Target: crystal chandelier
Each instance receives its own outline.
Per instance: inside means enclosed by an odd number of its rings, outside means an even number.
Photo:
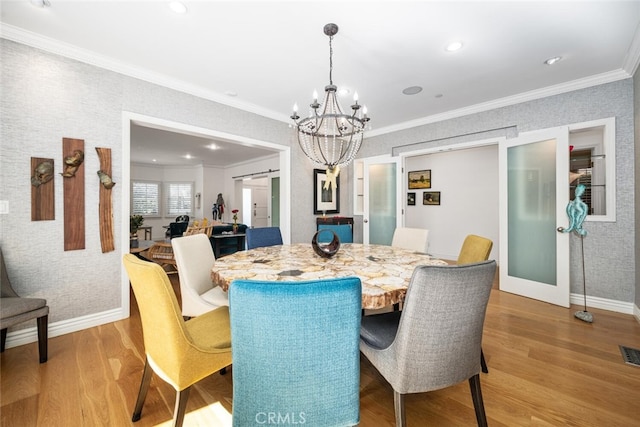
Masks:
[[[309,117],[301,119],[297,113],[297,104],[295,104],[291,118],[295,122],[298,141],[305,155],[316,164],[326,168],[328,173],[334,176],[338,175],[340,167],[350,164],[357,154],[362,142],[365,125],[369,121],[366,108],[358,104],[357,92],[354,96],[354,103],[351,107],[352,111],[350,115],[344,113],[337,99],[337,89],[332,80],[332,58],[333,54],[332,45],[333,36],[338,33],[338,26],[332,23],[324,25],[324,32],[329,38],[329,85],[325,86],[325,98],[323,103],[319,105],[317,93],[314,91]]]

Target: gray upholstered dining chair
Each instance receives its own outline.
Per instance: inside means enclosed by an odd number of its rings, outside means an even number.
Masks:
[[[1,289],[0,312],[0,326],[1,334],[0,351],[4,352],[8,328],[20,323],[33,319],[37,319],[37,323],[39,350],[39,359],[40,363],[46,362],[48,358],[48,318],[49,310],[46,299],[36,298],[23,298],[18,295],[12,287],[7,273],[4,258],[0,248],[0,277]]]
[[[471,235],[466,236],[457,259],[457,264],[461,265],[480,262],[488,259],[492,249],[493,243],[490,239],[480,236],[469,234]],[[485,359],[483,350],[481,350],[481,367],[483,373],[488,373],[488,367]]]
[[[478,426],[483,426],[487,424],[480,384],[480,358],[483,327],[486,309],[497,264],[493,260],[461,266],[420,266],[415,269],[407,292],[403,311],[362,317],[360,350],[393,388],[396,419],[396,426],[406,426],[404,399],[405,394],[426,392],[449,387],[465,380],[469,381]]]
[[[283,244],[282,236],[279,227],[261,227],[259,228],[248,228],[246,231],[246,239],[247,249],[254,249],[254,248],[271,246]]]

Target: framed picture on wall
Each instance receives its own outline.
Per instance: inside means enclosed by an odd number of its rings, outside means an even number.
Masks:
[[[431,170],[423,170],[419,171],[414,171],[408,172],[408,189],[427,189],[431,188]]]
[[[410,192],[408,193],[407,194],[407,205],[412,206],[416,204],[416,193],[414,192]]]
[[[340,212],[339,207],[339,176],[335,177],[335,182],[328,182],[326,171],[319,169],[314,169],[314,214],[335,214]]]
[[[440,205],[440,192],[424,192],[423,195],[423,205]]]

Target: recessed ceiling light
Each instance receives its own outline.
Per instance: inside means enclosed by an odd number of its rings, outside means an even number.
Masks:
[[[192,159],[192,156],[189,154],[187,154],[183,157],[186,159]]]
[[[187,12],[187,10],[186,6],[182,3],[178,1],[170,1],[169,6],[174,12],[179,14],[183,14]]]
[[[442,98],[443,96],[443,94],[437,94],[436,93],[435,98]]]
[[[338,90],[338,94],[341,96],[345,96],[350,94],[350,90],[347,88],[342,88]]]
[[[210,143],[212,144],[207,145],[207,148],[211,150],[216,150],[220,149],[220,146],[214,143]]]
[[[463,47],[463,43],[460,41],[452,41],[454,42],[450,42],[445,48],[446,51],[451,52],[457,51]]]
[[[412,87],[408,87],[403,90],[402,93],[406,95],[414,95],[419,93],[423,90],[422,87],[418,86],[410,86]]]
[[[558,56],[550,58],[543,62],[547,65],[552,65],[556,63],[562,59],[562,57],[561,56]]]
[[[227,90],[226,92],[225,90],[225,95],[232,97],[236,97],[237,96],[237,92],[229,90]]]

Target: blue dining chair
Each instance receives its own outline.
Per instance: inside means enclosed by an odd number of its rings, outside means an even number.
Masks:
[[[259,228],[250,228],[246,230],[246,239],[247,249],[278,245],[282,245],[283,241],[279,227],[261,227]]]
[[[341,224],[337,225],[333,224],[318,224],[318,230],[327,229],[333,231],[337,235],[339,239],[342,244],[347,243],[353,243],[353,234],[352,230],[351,225],[347,224]],[[318,241],[322,243],[326,243],[331,241],[332,236],[330,236],[330,233],[320,233],[318,237]]]
[[[360,279],[356,277],[295,282],[274,282],[243,280],[233,281],[229,289],[230,315],[233,355],[233,426],[251,426],[279,422],[279,424],[301,424],[318,427],[327,426],[351,426],[359,423],[359,387],[360,379],[359,338],[362,297]]]

